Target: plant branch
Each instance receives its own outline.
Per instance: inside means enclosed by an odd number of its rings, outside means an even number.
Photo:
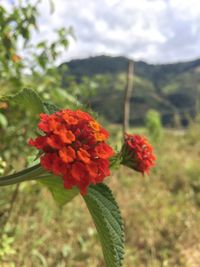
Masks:
[[[39,179],[42,174],[44,174],[45,170],[42,168],[40,164],[34,166],[21,171],[11,175],[0,177],[0,186],[4,186],[13,184],[22,182],[28,180],[30,180]]]

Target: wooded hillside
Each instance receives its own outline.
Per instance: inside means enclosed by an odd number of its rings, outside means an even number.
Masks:
[[[148,109],[157,109],[161,114],[164,125],[173,125],[179,114],[183,126],[187,124],[189,116],[193,116],[199,108],[200,90],[200,59],[193,61],[180,63],[156,65],[150,64],[140,61],[135,62],[135,72],[133,94],[131,101],[131,106],[134,111],[131,115],[131,122],[141,124]],[[64,72],[63,79],[63,84],[67,90],[69,76],[75,76],[76,80],[81,83],[83,77],[89,77],[95,84],[96,93],[90,97],[90,105],[97,111],[104,115],[110,121],[118,123],[122,121],[122,110],[123,92],[126,80],[126,72],[128,63],[128,59],[124,57],[119,57],[99,56],[95,57],[71,61],[61,65],[62,67],[67,65],[68,69]]]

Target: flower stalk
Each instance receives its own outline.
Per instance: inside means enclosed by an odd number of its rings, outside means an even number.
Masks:
[[[45,170],[42,168],[40,164],[38,164],[36,165],[18,172],[10,175],[0,177],[0,186],[5,186],[14,184],[29,180],[33,180],[42,178],[42,174],[43,176],[45,174]]]

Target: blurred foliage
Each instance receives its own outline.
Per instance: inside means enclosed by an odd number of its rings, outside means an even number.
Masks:
[[[196,120],[190,121],[190,125],[187,132],[186,138],[189,144],[194,145],[195,145],[197,141],[198,143],[199,138],[200,128],[200,114],[197,114],[196,118],[194,119]]]
[[[0,158],[0,174],[1,176],[4,172],[6,166],[6,162],[2,160],[1,156]]]
[[[148,134],[151,138],[154,143],[156,142],[160,142],[163,136],[163,131],[162,124],[159,112],[155,110],[149,110],[146,115],[145,121],[145,125],[148,131]]]
[[[69,36],[73,36],[73,32],[71,28],[63,28],[55,30],[55,40],[51,42],[48,40],[41,40],[37,43],[33,44],[32,36],[34,32],[40,31],[37,21],[39,15],[38,8],[40,1],[37,1],[33,4],[19,1],[18,4],[11,4],[11,8],[5,8],[3,4],[0,4],[0,58],[1,62],[0,67],[1,78],[0,76],[1,94],[18,90],[24,86],[33,84],[34,80],[34,87],[37,87],[37,81],[44,86],[43,76],[47,82],[48,79],[50,85],[54,86],[59,84],[59,79],[57,82],[58,74],[56,70],[55,65],[56,60],[62,51],[67,48],[69,41]]]
[[[5,115],[0,113],[0,128],[6,128],[8,123]]]
[[[14,254],[16,254],[16,252],[13,248],[14,237],[10,237],[4,233],[1,238],[0,251],[0,260],[3,260],[3,258],[8,257]]]

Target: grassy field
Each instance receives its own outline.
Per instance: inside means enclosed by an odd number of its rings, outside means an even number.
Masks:
[[[200,154],[199,128],[194,126],[184,134],[179,134],[167,131],[160,143],[154,143],[157,159],[157,165],[152,171],[150,176],[143,176],[133,171],[123,167],[113,173],[111,177],[107,178],[107,182],[113,190],[122,212],[124,220],[126,236],[126,251],[124,267],[200,267],[200,166],[199,162]],[[92,220],[81,197],[77,197],[62,209],[58,207],[47,190],[34,182],[30,183],[24,183],[20,185],[19,192],[9,219],[4,230],[0,244],[0,267],[104,267],[101,249]],[[10,188],[0,188],[0,223],[3,222],[7,207],[5,204],[1,204],[12,197]],[[114,144],[119,142],[120,136],[118,129],[113,126],[111,130]],[[140,128],[140,132],[145,131]]]

